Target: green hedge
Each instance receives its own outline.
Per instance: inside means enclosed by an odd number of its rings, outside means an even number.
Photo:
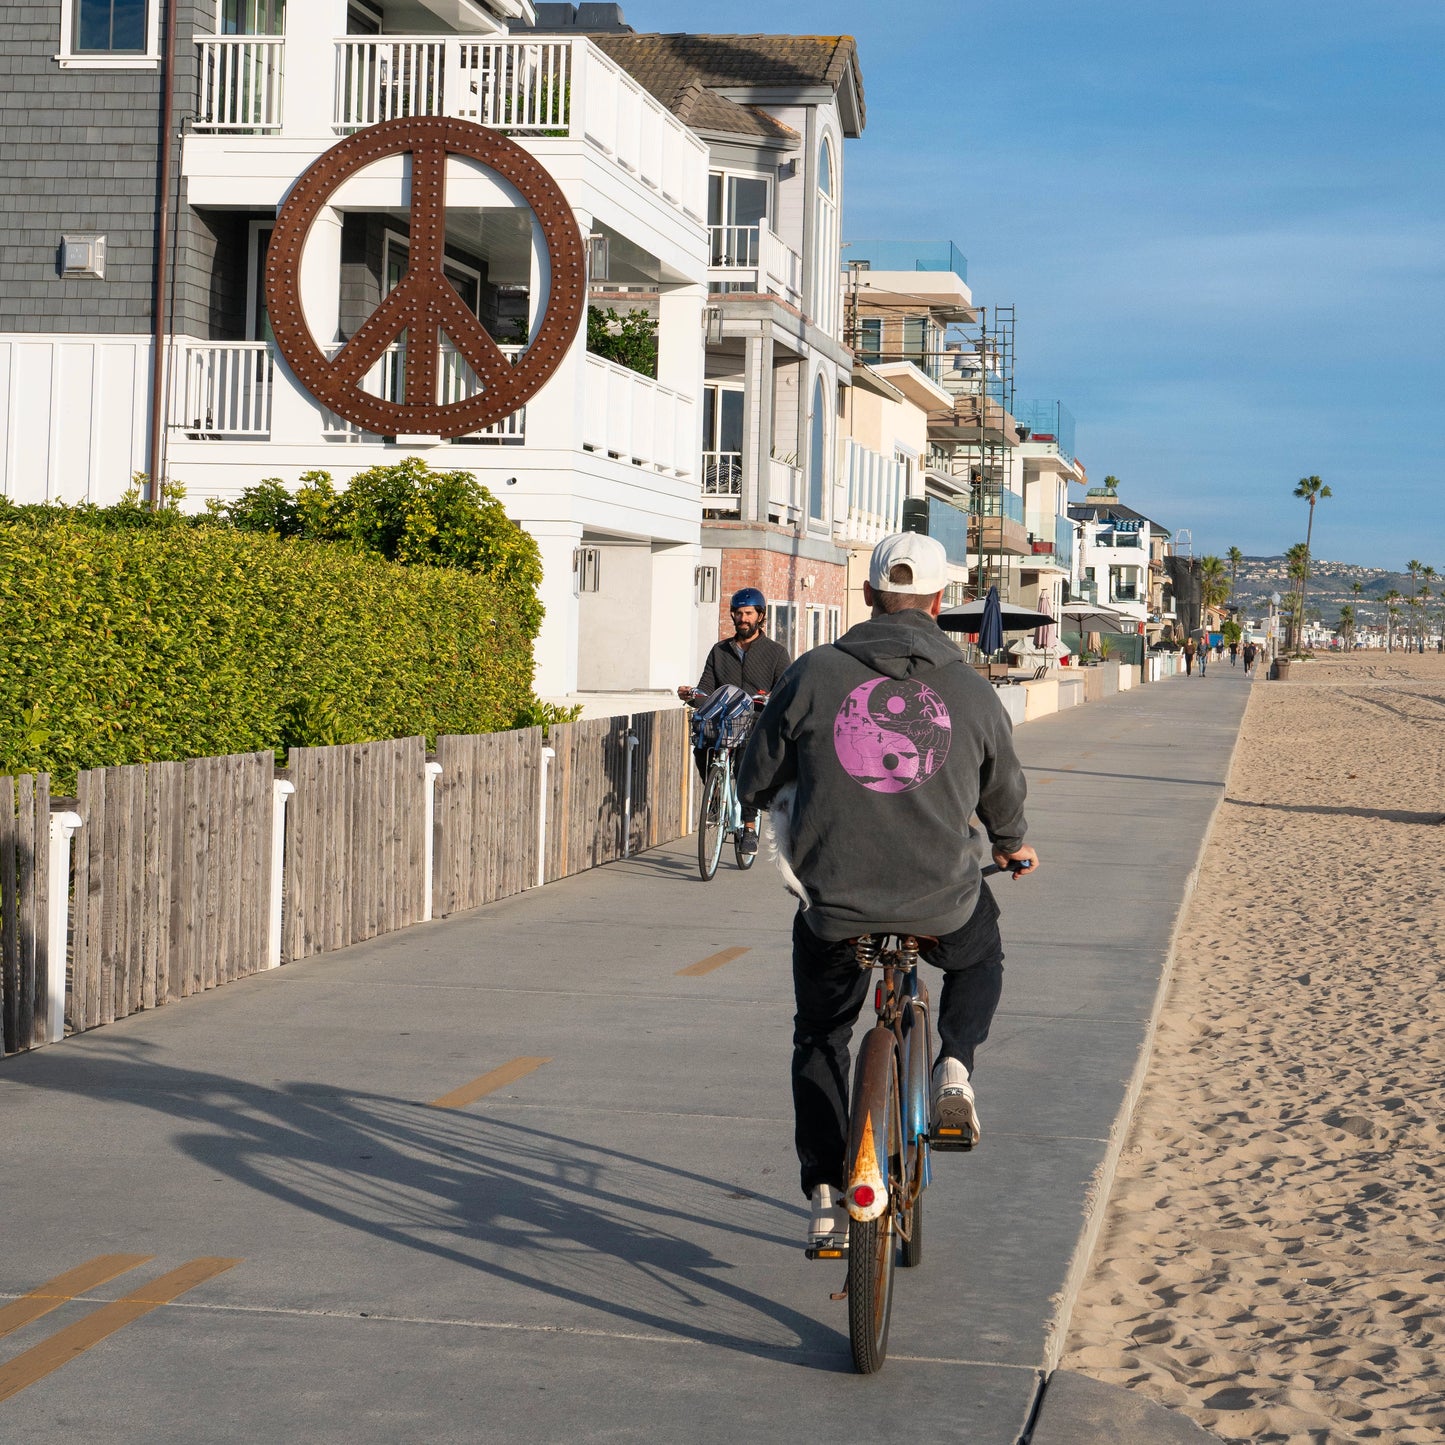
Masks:
[[[313,744],[505,729],[530,701],[535,620],[509,585],[460,569],[400,565],[330,544],[204,526],[124,531],[59,520],[40,526],[0,518],[0,773],[48,770],[67,788],[79,768]]]

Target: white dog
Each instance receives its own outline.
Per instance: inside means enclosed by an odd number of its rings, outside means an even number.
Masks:
[[[789,782],[779,789],[769,804],[767,811],[769,856],[781,874],[787,890],[800,900],[802,912],[811,908],[811,899],[805,887],[797,877],[792,866],[795,814],[798,801],[797,782]]]

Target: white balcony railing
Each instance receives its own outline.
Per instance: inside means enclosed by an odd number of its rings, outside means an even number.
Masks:
[[[704,507],[713,510],[740,511],[743,467],[742,452],[706,451],[702,455],[701,491]]]
[[[326,63],[332,67],[331,129],[342,134],[401,116],[444,116],[464,119],[522,137],[583,140],[672,205],[700,223],[707,216],[707,145],[600,49],[585,39],[529,40],[460,35],[338,36]],[[301,102],[283,116],[283,89],[293,84],[316,89],[319,56],[292,51],[289,76],[283,73],[284,41],[278,37],[207,36],[198,38],[201,74],[194,127],[200,133],[242,130],[283,131],[314,140],[313,107]]]
[[[269,346],[263,342],[219,343],[177,341],[173,355],[172,425],[196,438],[217,440],[262,439],[270,436],[274,367]]]
[[[470,399],[482,390],[472,366],[450,344],[444,344],[439,350],[437,401],[443,405]],[[361,390],[390,402],[404,402],[405,362],[405,344],[397,343],[389,347],[362,379]],[[464,437],[469,441],[525,443],[526,406],[499,421]],[[328,441],[363,442],[376,440],[375,436],[354,423],[323,408],[323,433]],[[524,349],[517,346],[502,346],[503,354],[514,359]]]
[[[903,466],[894,458],[886,457],[848,438],[844,442],[844,474],[847,492],[847,510],[837,525],[838,541],[871,543],[900,530],[902,525],[902,506],[906,490],[906,479]]]
[[[459,117],[512,134],[586,140],[641,182],[700,221],[706,213],[706,146],[626,72],[587,40],[498,40],[464,36],[354,36],[337,40],[334,128],[343,133],[399,116],[436,115]]]
[[[781,241],[767,224],[755,226],[714,225],[710,227],[710,281],[714,286],[727,285],[738,289],[773,295],[797,306],[801,302],[802,259]]]
[[[586,356],[583,443],[588,450],[678,477],[692,477],[696,467],[695,401],[631,370],[591,353]]]
[[[769,513],[779,515],[783,522],[795,522],[801,514],[802,502],[802,472],[797,466],[774,457],[769,457]]]
[[[283,38],[244,36],[198,36],[198,76],[197,127],[215,131],[275,131],[281,128],[283,117],[284,43]]]

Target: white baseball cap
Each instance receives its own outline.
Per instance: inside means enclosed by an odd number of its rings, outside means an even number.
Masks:
[[[874,591],[931,595],[942,591],[947,584],[947,556],[943,545],[937,539],[915,532],[903,532],[887,536],[875,546],[871,555],[869,569],[869,582]],[[889,581],[890,571],[901,564],[908,566],[913,574],[907,583]]]

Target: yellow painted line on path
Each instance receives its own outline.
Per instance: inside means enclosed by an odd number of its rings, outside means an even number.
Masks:
[[[728,963],[750,951],[750,947],[733,947],[725,949],[689,966],[677,971],[676,976],[690,977],[704,975]]]
[[[0,1403],[52,1373],[125,1326],[243,1261],[238,1258],[204,1257],[192,1261],[135,1290],[120,1299],[104,1305],[0,1366]]]
[[[464,1108],[478,1099],[533,1072],[542,1066],[552,1061],[550,1057],[520,1057],[491,1071],[447,1094],[431,1102],[431,1107],[454,1109]]]
[[[154,1256],[133,1254],[115,1254],[98,1256],[75,1268],[60,1274],[0,1309],[0,1338],[42,1317],[78,1295],[83,1294],[150,1260]]]

